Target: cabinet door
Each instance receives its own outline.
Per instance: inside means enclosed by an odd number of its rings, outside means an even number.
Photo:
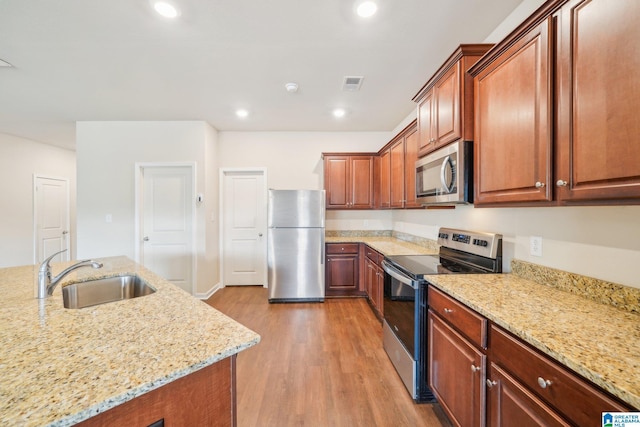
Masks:
[[[391,171],[390,158],[391,158],[389,150],[385,150],[380,156],[380,201],[379,206],[385,208],[390,207],[390,202],[391,198],[390,191],[391,178],[390,175]]]
[[[324,184],[326,192],[326,202],[327,208],[347,208],[350,201],[350,160],[349,156],[327,156],[324,160]]]
[[[487,426],[492,427],[509,427],[513,426],[524,427],[542,427],[571,426],[553,410],[495,364],[491,362],[487,380]]]
[[[480,426],[484,424],[485,414],[485,375],[486,357],[430,310],[428,316],[429,334],[429,384],[442,407],[454,424],[460,426]]]
[[[460,114],[460,61],[458,61],[440,78],[434,87],[435,125],[435,148],[445,145],[458,139],[461,137]]]
[[[373,156],[350,156],[350,206],[351,208],[369,209],[374,207],[373,194],[373,175],[374,167]]]
[[[378,265],[376,265],[376,281],[374,286],[375,296],[376,299],[375,304],[381,317],[384,315],[384,270]]]
[[[640,108],[640,58],[637,46],[640,36],[640,3],[636,0],[574,0],[562,8],[559,36],[559,87],[558,156],[556,181],[560,184],[557,189],[560,200],[615,199],[640,198],[640,143],[636,140],[640,134],[640,120],[637,115]]]
[[[390,147],[390,206],[396,208],[400,208],[404,207],[405,199],[405,183],[404,179],[405,173],[405,141],[403,137]]]
[[[325,289],[326,296],[341,296],[356,295],[358,292],[358,280],[359,258],[357,254],[346,254],[344,255],[328,255],[326,266]]]
[[[552,201],[551,182],[552,124],[550,103],[552,99],[551,92],[551,31],[552,21],[550,17],[528,33],[479,73],[474,79],[475,109],[475,204],[510,202]]]
[[[376,279],[376,266],[369,258],[365,258],[365,269],[364,273],[365,283],[365,289],[367,296],[371,303],[375,306],[375,300],[373,296],[374,287]]]
[[[416,187],[415,183],[416,177],[415,168],[415,164],[418,158],[419,142],[417,128],[414,127],[405,137],[405,159],[404,163],[405,167],[405,208],[416,207],[420,207],[416,199]]]
[[[419,141],[419,156],[423,156],[433,150],[435,142],[435,133],[433,127],[434,120],[433,113],[433,90],[430,90],[418,104],[417,114]]]

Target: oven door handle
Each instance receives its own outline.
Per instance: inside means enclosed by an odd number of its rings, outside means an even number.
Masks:
[[[383,270],[392,277],[405,284],[410,286],[415,289],[418,287],[416,281],[411,280],[411,279],[395,269],[394,267],[383,259],[382,264]]]

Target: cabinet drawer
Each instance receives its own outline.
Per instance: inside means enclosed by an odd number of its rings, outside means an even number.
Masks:
[[[491,358],[516,377],[527,387],[555,408],[574,424],[580,426],[600,426],[602,412],[611,411],[629,411],[630,409],[623,404],[608,396],[594,385],[583,379],[547,356],[543,355],[519,339],[491,324],[490,331]]]
[[[366,257],[376,264],[379,265],[384,258],[384,256],[373,249],[367,245],[365,245],[365,253]]]
[[[345,253],[353,254],[358,254],[359,244],[357,243],[331,243],[326,245],[327,254],[347,254]]]
[[[487,319],[462,304],[444,293],[430,286],[428,292],[428,304],[434,312],[435,312],[463,334],[472,342],[479,347],[486,348],[487,338]]]

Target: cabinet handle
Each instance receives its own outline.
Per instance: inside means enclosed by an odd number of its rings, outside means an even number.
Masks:
[[[556,182],[556,184],[558,187],[562,187],[567,186],[568,182],[560,179]]]
[[[539,182],[539,181],[535,183],[535,187],[538,188],[543,188],[545,187],[545,183],[541,182]]]
[[[444,313],[448,314],[453,313],[454,310],[453,309],[445,308],[443,309]]]
[[[475,373],[476,372],[480,371],[481,369],[481,367],[477,366],[476,367],[473,363],[471,366],[471,371]]]
[[[487,379],[486,382],[488,388],[492,388],[493,386],[497,385],[497,382],[495,381],[493,381],[489,379]]]
[[[551,386],[552,384],[553,383],[549,380],[545,380],[544,378],[540,377],[538,377],[537,381],[539,386],[543,389],[547,389],[546,388]]]

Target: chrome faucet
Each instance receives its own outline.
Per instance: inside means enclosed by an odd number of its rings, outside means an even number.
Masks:
[[[51,296],[55,288],[64,277],[75,270],[86,266],[90,266],[95,269],[103,267],[103,264],[92,260],[84,260],[72,265],[64,270],[59,274],[52,278],[50,262],[57,255],[66,251],[66,249],[52,255],[43,261],[39,268],[38,281],[38,298],[43,299]]]

